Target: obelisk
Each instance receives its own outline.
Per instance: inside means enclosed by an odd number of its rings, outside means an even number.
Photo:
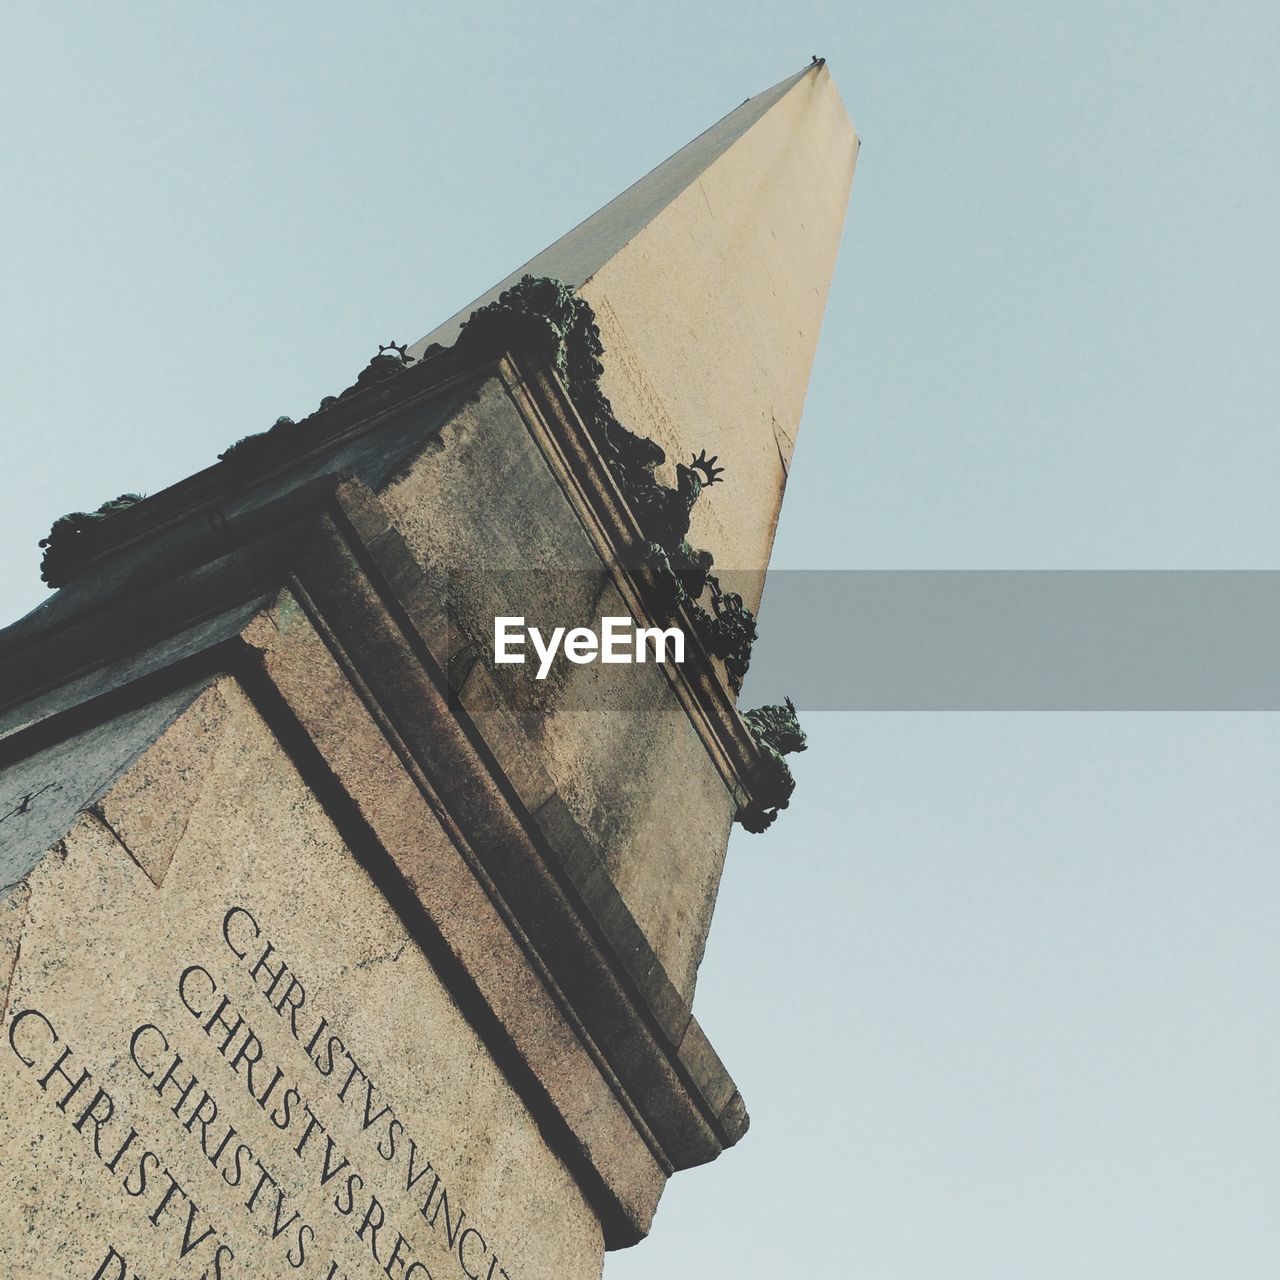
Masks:
[[[736,705],[858,147],[825,65],[818,61],[738,109],[417,346],[383,345],[351,385],[305,418],[238,441],[213,465],[144,500],[128,494],[58,521],[45,543],[49,601],[0,634],[0,1185],[0,1273],[91,1280],[269,1277],[506,1280],[597,1277],[605,1251],[642,1238],[670,1173],[714,1158],[746,1132],[746,1107],[690,1010],[731,824],[767,828],[792,793],[785,755],[804,744],[789,706],[740,713]],[[530,644],[528,662],[502,658],[501,632],[519,621]],[[639,635],[633,658],[604,656],[624,623]]]

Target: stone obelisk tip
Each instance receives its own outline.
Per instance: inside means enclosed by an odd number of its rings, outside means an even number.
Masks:
[[[720,455],[727,482],[709,491],[695,509],[690,541],[714,549],[719,567],[745,572],[736,587],[752,607],[758,600],[794,446],[852,181],[859,143],[824,60],[817,56],[801,70],[751,98],[416,345],[415,354],[431,342],[452,343],[465,316],[526,274],[554,277],[576,288],[594,309],[605,348],[603,386],[624,425],[659,442],[673,462],[703,450]]]

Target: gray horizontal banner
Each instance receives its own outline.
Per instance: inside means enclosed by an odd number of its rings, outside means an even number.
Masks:
[[[800,710],[935,711],[1280,711],[1280,571],[773,571],[768,576],[741,705],[750,706],[791,697]],[[435,571],[436,585],[475,646],[507,680],[560,687],[559,708],[587,711],[636,694],[635,682],[645,678],[629,657],[634,641],[619,639],[621,659],[587,655],[591,678],[572,677],[564,647],[540,658],[533,635],[519,636],[512,621],[511,657],[495,657],[494,622],[507,615],[549,637],[556,628],[602,628],[605,618],[630,625],[625,606],[604,571],[520,570]],[[722,592],[753,598],[760,575],[716,569]]]
[[[744,705],[791,696],[801,710],[1280,711],[1280,571],[777,571],[769,573]]]

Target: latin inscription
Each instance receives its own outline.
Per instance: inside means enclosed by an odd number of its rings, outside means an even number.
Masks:
[[[174,968],[173,1001],[163,1020],[137,1022],[120,1058],[155,1103],[149,1115],[130,1115],[76,1047],[71,1029],[34,1005],[10,1012],[7,1044],[47,1103],[83,1140],[88,1153],[184,1272],[204,1280],[237,1280],[236,1217],[251,1219],[280,1261],[282,1272],[322,1280],[358,1280],[320,1246],[324,1218],[352,1235],[365,1262],[360,1274],[390,1280],[513,1280],[492,1242],[493,1236],[449,1190],[442,1172],[341,1032],[320,1009],[254,914],[238,904],[224,913],[217,952]],[[235,1195],[236,1215],[228,1219],[224,1196],[213,1210],[202,1198],[198,1180],[175,1172],[144,1136],[157,1122],[168,1127],[195,1162]],[[117,1241],[103,1240],[98,1267],[86,1280],[148,1280]],[[281,1019],[298,1054],[276,1061],[253,1026],[261,1017]],[[353,1145],[335,1137],[316,1110],[320,1098],[350,1112],[359,1132]],[[195,1037],[209,1042],[223,1068],[212,1078],[200,1078],[182,1054]],[[244,1107],[257,1107],[278,1139],[269,1148],[241,1133]],[[225,979],[230,967],[239,968],[263,999],[248,1010],[240,1008]],[[319,1196],[304,1203],[289,1191],[300,1165],[305,1185]],[[398,1192],[395,1204],[377,1194],[371,1170]]]

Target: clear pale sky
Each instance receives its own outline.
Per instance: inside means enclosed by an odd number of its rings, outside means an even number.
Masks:
[[[134,489],[152,492],[211,461],[225,444],[346,386],[380,341],[413,341],[740,102],[823,54],[865,144],[774,559],[789,568],[1280,568],[1277,504],[1280,316],[1280,7],[1260,3],[723,3],[619,6],[543,5],[10,5],[0,24],[0,103],[4,107],[0,393],[5,460],[0,601],[7,621],[42,599],[36,544],[55,516]],[[1276,1023],[1280,735],[1270,714],[825,714],[811,714],[794,806],[765,837],[735,834],[695,1009],[747,1097],[754,1125],[739,1148],[670,1184],[648,1242],[607,1262],[605,1278],[811,1275],[886,1280],[1273,1278],[1280,1269],[1280,1035]]]

